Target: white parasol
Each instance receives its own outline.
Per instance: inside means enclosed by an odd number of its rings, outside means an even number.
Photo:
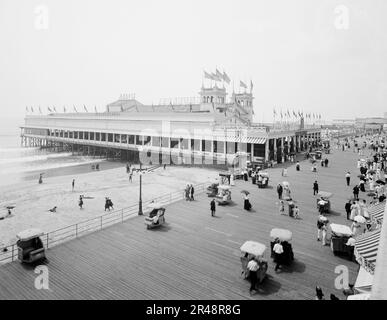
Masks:
[[[354,221],[358,223],[361,223],[362,224],[366,222],[366,220],[363,216],[359,215],[358,215],[354,217]]]

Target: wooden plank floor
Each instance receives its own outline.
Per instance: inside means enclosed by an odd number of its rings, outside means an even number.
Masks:
[[[0,299],[313,299],[316,285],[321,286],[327,298],[331,292],[343,299],[342,293],[334,288],[335,266],[346,265],[350,271],[350,282],[354,281],[358,267],[356,263],[334,256],[329,246],[324,247],[316,239],[316,224],[317,214],[315,198],[312,194],[312,184],[316,178],[320,185],[320,190],[333,191],[331,222],[347,224],[343,206],[352,189],[345,185],[345,171],[350,170],[354,178],[357,174],[355,167],[357,155],[351,151],[336,151],[329,156],[330,168],[318,168],[317,174],[310,171],[310,163],[303,160],[301,172],[296,172],[294,166],[288,167],[288,178],[281,178],[281,168],[270,169],[270,188],[260,189],[248,182],[238,181],[233,190],[234,205],[217,208],[216,217],[211,217],[209,207],[210,199],[201,194],[194,202],[181,201],[169,206],[166,211],[166,224],[158,229],[146,230],[143,217],[136,217],[128,221],[53,248],[47,251],[50,290],[38,290],[34,288],[35,273],[33,269],[23,266],[17,262],[0,267]],[[293,266],[276,273],[269,253],[267,257],[269,262],[268,275],[257,294],[250,296],[248,281],[242,279],[239,247],[245,240],[255,240],[270,245],[269,232],[274,227],[290,229],[293,233],[293,248],[296,259]],[[290,182],[293,198],[298,201],[302,219],[298,220],[278,214],[275,184],[286,179]],[[251,191],[252,212],[244,211],[240,192],[243,188]]]

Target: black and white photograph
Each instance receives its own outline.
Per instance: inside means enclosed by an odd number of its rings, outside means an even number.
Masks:
[[[243,304],[268,300],[387,300],[387,186],[387,1],[383,0],[178,0],[38,0],[0,0],[0,300],[110,300],[141,301],[140,314],[148,319],[222,316],[229,319],[247,315]]]

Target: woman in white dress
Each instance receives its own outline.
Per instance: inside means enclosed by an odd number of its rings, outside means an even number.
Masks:
[[[350,220],[354,220],[354,219],[357,214],[357,210],[356,205],[354,202],[351,206]]]

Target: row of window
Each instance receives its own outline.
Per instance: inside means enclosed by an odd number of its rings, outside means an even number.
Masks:
[[[191,139],[164,137],[121,134],[94,132],[58,130],[50,130],[25,128],[24,130],[25,134],[45,135],[53,137],[59,137],[64,138],[96,141],[109,142],[134,145],[139,146],[148,146],[170,148],[208,152],[233,154],[239,151],[245,152],[251,150],[251,144],[233,142],[215,141],[209,140]],[[260,150],[256,146],[254,150]]]

